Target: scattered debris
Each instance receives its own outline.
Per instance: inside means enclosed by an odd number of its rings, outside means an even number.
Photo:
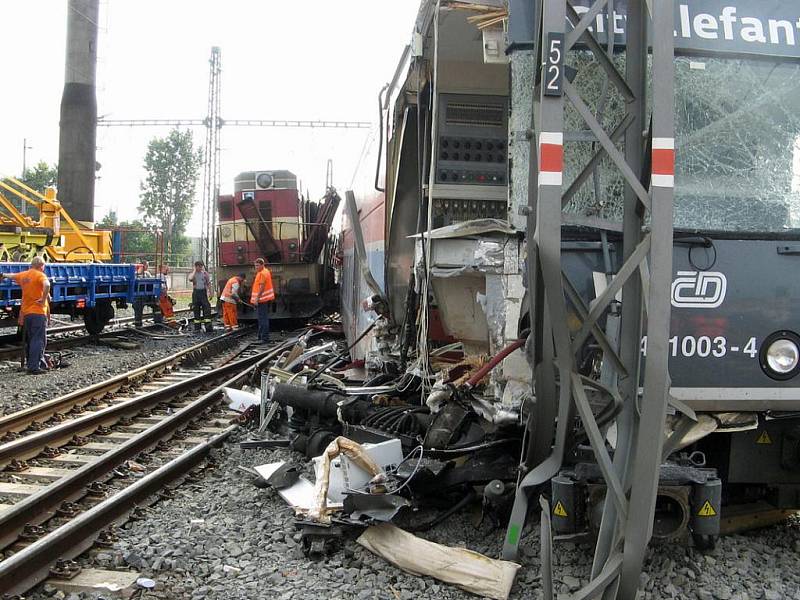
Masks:
[[[226,386],[223,390],[230,409],[242,414],[252,407],[261,405],[261,391],[257,389],[253,391],[249,391],[245,389],[227,388]]]
[[[244,440],[239,443],[239,447],[243,449],[252,449],[269,448],[288,447],[290,444],[290,440],[286,439],[267,439],[265,440]]]
[[[293,485],[278,490],[278,492],[285,501],[294,509],[296,513],[308,513],[314,505],[315,493],[314,485],[304,477],[299,477]],[[265,481],[269,481],[273,474],[287,463],[282,462],[278,462],[253,467]]]
[[[391,524],[379,524],[368,528],[357,540],[359,544],[401,569],[413,574],[430,576],[475,594],[499,600],[508,599],[519,565],[512,562],[493,559],[464,548],[454,548],[421,539]]]
[[[52,578],[47,580],[45,585],[60,590],[66,594],[73,593],[79,594],[84,593],[101,594],[106,598],[131,598],[136,591],[141,588],[150,589],[146,585],[142,585],[139,581],[152,582],[152,588],[156,584],[149,579],[141,577],[139,573],[131,571],[121,571],[98,569],[84,569],[71,579]]]
[[[325,457],[328,456],[328,450],[320,457],[314,458],[315,475],[318,482],[323,478],[327,479],[327,497],[330,502],[340,505],[348,495],[366,495],[361,490],[369,484],[377,474],[384,473],[388,468],[394,468],[402,462],[402,447],[399,439],[393,439],[377,444],[366,444],[362,446],[344,438],[340,437],[331,444],[328,449],[341,450],[343,440],[347,441],[346,447],[348,450],[330,459],[326,469]],[[379,468],[378,473],[372,472],[364,467],[364,463],[360,460],[365,454]],[[357,453],[358,458],[353,457],[352,453]]]

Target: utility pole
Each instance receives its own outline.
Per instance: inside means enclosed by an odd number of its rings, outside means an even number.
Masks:
[[[202,216],[201,249],[204,262],[208,269],[213,271],[216,261],[215,248],[216,210],[215,201],[219,192],[220,166],[220,132],[222,125],[220,111],[221,49],[215,45],[211,50],[211,57],[209,61],[209,87],[207,116],[205,120],[206,134],[204,153],[204,182],[201,212]]]
[[[27,168],[26,155],[28,149],[33,149],[33,147],[27,145],[27,138],[23,138],[22,171],[22,178],[24,179]]]

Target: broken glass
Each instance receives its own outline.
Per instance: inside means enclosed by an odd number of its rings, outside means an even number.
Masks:
[[[676,148],[675,225],[679,229],[762,232],[778,232],[800,227],[800,64],[728,58],[700,58],[676,57],[675,62],[675,126]],[[623,180],[609,158],[604,156],[597,169],[598,189],[590,178],[566,206],[567,212],[618,220],[622,219]],[[626,104],[612,86],[604,87],[605,74],[588,52],[572,52],[570,59],[580,74],[574,83],[584,101],[596,115],[602,106],[602,121],[607,132],[623,119]],[[568,142],[565,146],[565,189],[576,177],[598,146],[589,142]],[[588,128],[567,100],[565,106],[565,131],[584,131]],[[624,73],[624,56],[618,54],[613,60]]]

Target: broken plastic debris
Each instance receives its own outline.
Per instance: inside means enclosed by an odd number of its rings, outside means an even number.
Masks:
[[[237,574],[241,572],[241,568],[236,567],[229,565],[223,565],[223,570],[226,574],[227,573]]]
[[[345,492],[349,490],[361,490],[370,483],[380,483],[381,479],[375,480],[376,476],[383,476],[386,469],[398,465],[403,460],[402,447],[400,440],[396,438],[375,444],[363,444],[362,448],[366,453],[381,469],[381,473],[374,475],[366,470],[346,454],[341,455],[331,459],[327,496],[329,506],[341,505],[345,498]],[[322,469],[323,457],[314,457],[315,476],[318,480],[323,476]]]
[[[330,443],[322,454],[321,459],[316,469],[316,482],[314,488],[314,494],[315,498],[314,505],[309,513],[309,517],[322,523],[330,522],[331,507],[328,506],[328,493],[330,482],[331,462],[342,453],[368,474],[368,481],[381,472],[381,468],[362,446],[356,442],[342,436],[339,436]]]
[[[149,578],[141,577],[136,580],[137,585],[142,588],[147,589],[152,589],[156,586],[156,582]]]
[[[227,387],[222,389],[229,403],[228,406],[231,410],[242,413],[252,406],[259,406],[261,402],[260,390],[256,390],[257,393],[253,393],[246,391]]]
[[[288,487],[278,490],[279,495],[294,509],[296,513],[307,513],[314,505],[314,485],[303,477],[299,477],[295,483]],[[286,463],[282,460],[281,462],[271,463],[263,465],[255,466],[254,469],[266,482],[280,468]]]

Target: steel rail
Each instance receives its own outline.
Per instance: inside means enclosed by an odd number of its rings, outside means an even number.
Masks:
[[[75,331],[83,331],[87,326],[83,323],[73,323],[69,325],[59,325],[55,327],[47,327],[47,335],[59,335],[63,333],[71,333]],[[126,325],[135,321],[137,317],[122,317],[113,319],[107,323],[115,328],[101,332],[100,336],[107,333],[112,333],[120,329],[128,329],[117,326],[122,325]],[[0,344],[15,342],[19,334],[12,334],[14,333],[0,336]],[[188,308],[181,308],[180,310],[176,310],[175,314],[191,313]],[[153,321],[153,316],[148,316],[141,319],[144,321]]]
[[[205,458],[213,447],[219,446],[238,426],[231,426],[224,431],[169,462],[130,486],[78,516],[74,519],[0,563],[0,594],[20,594],[30,589],[48,577],[51,568],[59,558],[72,559],[91,547],[102,529],[122,519],[168,483],[178,480]]]
[[[0,468],[7,466],[13,459],[24,460],[37,456],[45,447],[56,447],[68,444],[76,435],[83,436],[93,433],[98,427],[110,425],[125,417],[133,416],[145,409],[149,409],[158,404],[195,390],[200,386],[206,385],[228,374],[251,364],[257,360],[260,355],[255,355],[222,366],[191,378],[179,381],[159,389],[146,392],[141,395],[80,417],[65,421],[53,427],[36,432],[0,445]]]
[[[184,361],[201,357],[204,353],[214,350],[225,342],[233,341],[244,335],[246,331],[237,331],[206,340],[168,356],[100,382],[28,408],[0,417],[0,434],[21,431],[28,427],[31,423],[44,421],[59,413],[64,413],[76,406],[83,405],[93,400],[98,399],[109,393],[114,393],[124,386],[141,379],[152,373],[158,374]]]
[[[73,324],[60,325],[48,328],[48,335],[55,334],[55,335],[85,330],[85,323],[75,323]],[[109,321],[109,325],[115,326],[128,324],[135,321],[135,316],[130,316],[126,317],[115,318]],[[15,337],[14,333],[6,336],[0,336],[0,343]],[[186,313],[192,314],[189,309],[180,309],[173,312],[176,315]],[[143,317],[143,321],[152,321],[152,316]],[[113,329],[109,331],[115,331]]]
[[[133,322],[134,317],[126,317],[117,321],[121,326],[117,326],[95,335],[88,334],[76,336],[53,337],[76,332],[86,329],[83,324],[67,325],[48,329],[48,350],[55,350],[65,349],[101,338],[121,333],[136,331],[137,329],[123,326]],[[0,335],[0,359],[17,358],[24,348],[20,345],[10,345],[19,343],[19,334]],[[153,323],[145,327],[151,327],[158,324]],[[147,317],[145,321],[150,321],[153,317]]]
[[[233,426],[200,445],[196,446],[142,479],[102,502],[0,563],[0,594],[17,594],[26,591],[48,576],[50,567],[60,558],[73,558],[89,547],[102,529],[125,516],[138,504],[144,501],[167,482],[187,473],[213,446],[222,442],[237,426]],[[109,477],[119,465],[154,446],[194,420],[218,401],[224,387],[233,387],[243,384],[252,373],[261,368],[297,340],[290,339],[276,347],[255,356],[221,368],[227,371],[234,366],[242,369],[223,383],[168,417],[122,444],[116,449],[81,467],[69,476],[57,481],[0,514],[0,549],[13,543],[27,523],[38,524],[52,517],[56,509],[62,502],[76,499],[86,494],[86,487],[93,482]]]

